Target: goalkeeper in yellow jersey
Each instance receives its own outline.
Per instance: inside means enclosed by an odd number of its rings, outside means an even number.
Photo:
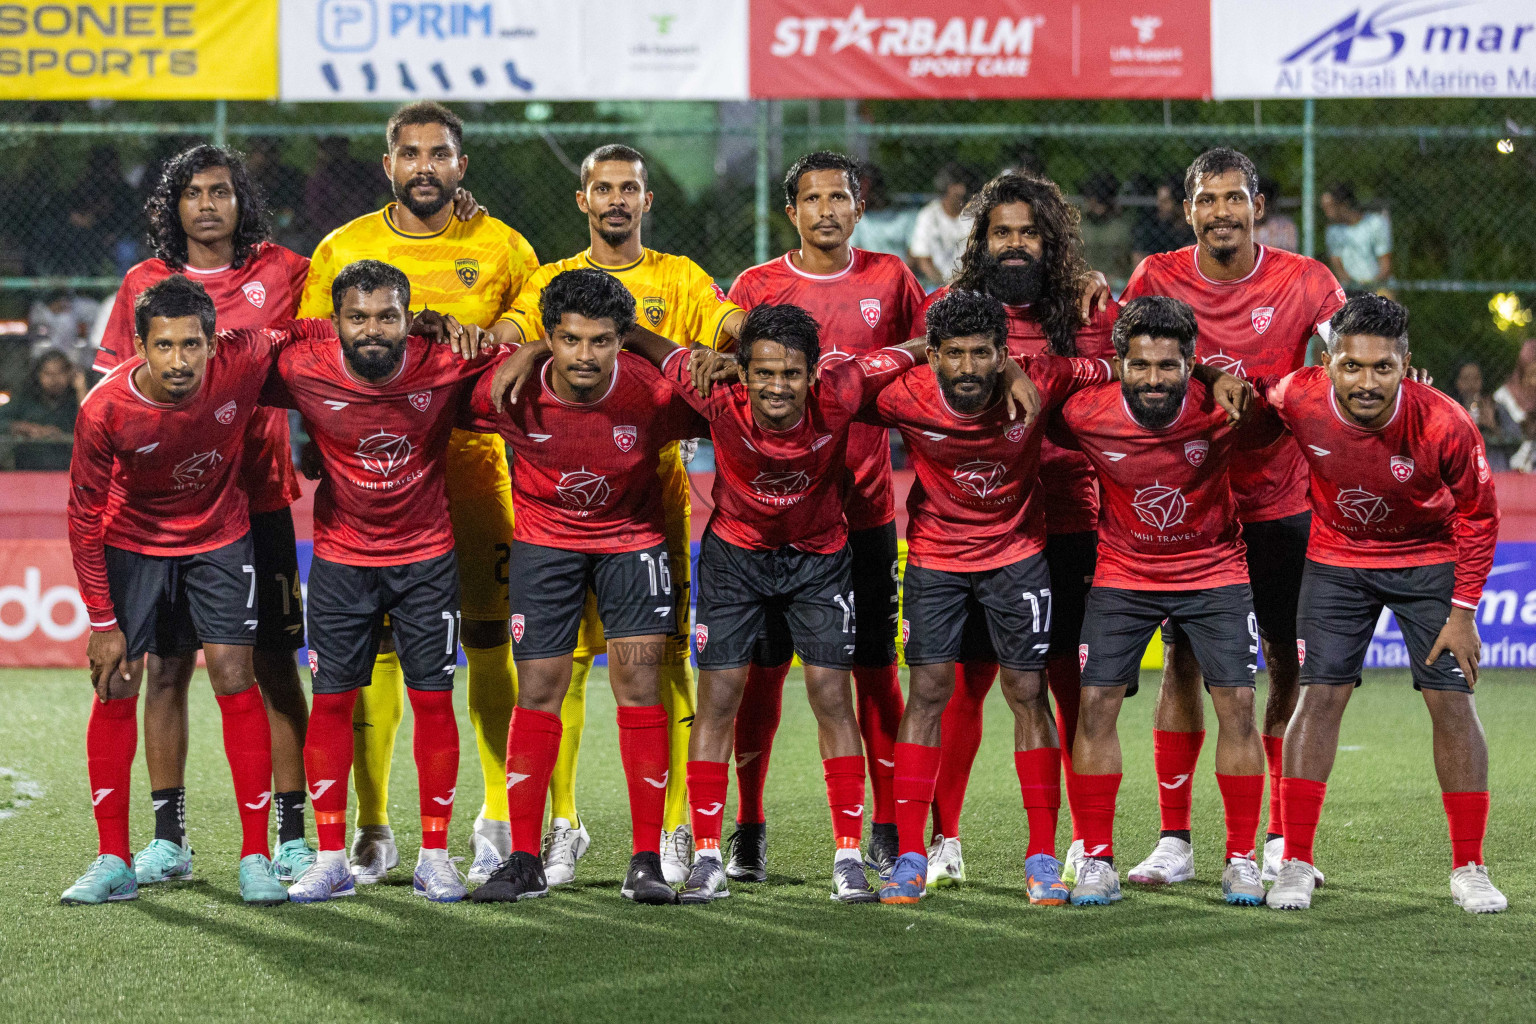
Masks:
[[[701,343],[712,346],[735,337],[744,314],[693,260],[644,248],[641,239],[642,217],[652,206],[643,155],[626,145],[605,145],[591,152],[581,164],[577,207],[589,218],[590,248],[565,260],[539,267],[526,283],[498,328],[511,323],[521,337],[531,341],[543,335],[539,297],[544,286],[560,272],[591,267],[613,274],[635,297],[640,325],[679,344]],[[665,807],[662,864],[665,880],[676,885],[686,879],[693,852],[685,783],[689,731],[694,711],[694,681],[689,659],[690,531],[690,485],[677,442],[663,447],[659,462],[679,632],[671,638],[660,676],[661,698],[670,718],[670,764]],[[544,839],[544,866],[549,885],[572,882],[576,860],[585,852],[589,839],[575,807],[574,784],[584,717],[586,680],[595,656],[605,650],[605,640],[589,593],[571,684],[561,710],[562,730],[559,758],[550,783],[550,828]]]
[[[467,168],[460,117],[437,103],[423,102],[400,107],[389,120],[383,165],[396,201],[337,229],[322,241],[314,254],[298,312],[299,317],[331,317],[331,283],[342,267],[362,258],[378,259],[406,273],[415,302],[485,329],[506,313],[537,265],[536,253],[520,233],[487,214],[457,221],[451,200]],[[485,782],[484,804],[476,820],[470,885],[482,883],[510,851],[504,769],[506,741],[517,689],[507,633],[508,595],[506,570],[512,536],[511,492],[504,445],[500,437],[454,430],[448,453],[448,497],[459,567],[462,610],[461,641],[469,664],[468,704]],[[360,692],[354,719],[356,746],[353,774],[358,810],[350,859],[357,884],[377,883],[399,860],[387,813],[389,773],[403,706],[403,676],[390,644],[374,666],[372,684]],[[502,323],[493,332],[501,340],[517,337],[510,324]]]

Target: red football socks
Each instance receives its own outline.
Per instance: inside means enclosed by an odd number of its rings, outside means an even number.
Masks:
[[[1037,854],[1055,855],[1055,839],[1061,802],[1060,747],[1042,747],[1024,751],[1015,751],[1014,758],[1029,829],[1026,859]]]
[[[1314,842],[1327,787],[1326,783],[1297,777],[1285,777],[1281,783],[1285,845],[1284,860],[1297,859],[1314,864]]]
[[[1268,829],[1270,835],[1284,835],[1281,791],[1283,736],[1262,735],[1261,739],[1265,754],[1269,788]]]
[[[1216,778],[1224,806],[1227,840],[1226,857],[1253,857],[1255,853],[1255,841],[1262,806],[1265,781],[1265,775],[1228,775],[1217,773]]]
[[[888,823],[895,821],[895,808],[892,783],[895,767],[895,737],[905,708],[897,666],[893,664],[879,667],[855,666],[852,671],[856,702],[857,718],[865,750],[873,800],[873,822]]]
[[[926,856],[926,832],[941,756],[941,747],[899,742],[895,746],[896,767],[893,782],[895,812],[900,854],[914,853]]]
[[[1490,797],[1489,792],[1443,792],[1442,798],[1448,821],[1452,850],[1452,868],[1484,863],[1483,845],[1489,813]]]
[[[231,772],[242,832],[241,858],[254,854],[270,857],[269,822],[272,799],[272,767],[271,738],[267,715],[259,688],[253,685],[237,694],[216,696],[221,711],[224,746]]]
[[[1075,816],[1072,812],[1075,774],[1072,763],[1071,750],[1075,737],[1081,692],[1080,663],[1076,655],[1067,655],[1051,659],[1047,664],[1046,674],[1048,686],[1054,702],[1062,771],[1068,795],[1069,813],[1072,817],[1072,837],[1074,841],[1080,838]]]
[[[792,664],[788,662],[771,668],[751,664],[734,725],[735,764],[738,787],[738,823],[765,823],[764,793],[769,762],[775,735],[781,719],[784,683]]]
[[[452,817],[459,763],[459,735],[454,712],[451,691],[423,691],[407,688],[414,718],[413,749],[418,775],[419,803],[422,832],[421,849],[446,849],[449,823]]]
[[[353,759],[353,713],[357,690],[342,693],[314,694],[304,748],[304,760],[309,793],[317,828],[318,849],[322,851],[342,851],[345,847],[345,823],[348,785]]]
[[[1081,804],[1078,813],[1087,858],[1113,859],[1113,829],[1116,800],[1122,777],[1120,773],[1110,774],[1079,774],[1077,778]]]
[[[1154,729],[1154,765],[1159,787],[1158,794],[1162,831],[1189,831],[1191,826],[1192,781],[1205,732],[1173,732]]]
[[[941,730],[941,760],[933,798],[934,834],[952,838],[958,838],[960,818],[970,773],[982,738],[984,701],[997,676],[998,666],[992,662],[957,663],[955,689],[942,717]]]
[[[833,834],[839,849],[860,846],[863,834],[865,787],[864,778],[865,768],[863,756],[842,756],[823,759],[824,773],[832,822]]]
[[[129,833],[129,794],[132,764],[137,748],[137,696],[103,702],[93,697],[86,737],[88,779],[99,838],[98,855],[115,855],[131,867],[133,863]]]
[[[627,783],[632,823],[632,852],[636,854],[646,852],[659,854],[669,763],[668,716],[662,704],[634,707],[618,707],[617,714],[621,760]]]
[[[512,849],[536,856],[540,855],[543,822],[548,786],[558,755],[562,726],[559,715],[518,706],[514,712],[509,731],[506,774]]]
[[[725,802],[728,788],[728,767],[726,762],[691,760],[687,763],[687,785],[691,820],[696,847],[701,850],[713,849],[718,851],[721,843]]]

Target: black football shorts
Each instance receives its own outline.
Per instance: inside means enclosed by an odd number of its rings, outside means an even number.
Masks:
[[[963,640],[970,609],[979,606],[998,664],[1014,670],[1039,670],[1045,666],[1051,633],[1053,595],[1044,555],[1038,553],[1016,563],[995,569],[975,572],[953,572],[908,565],[904,582],[905,656],[908,665],[940,664],[959,660],[965,647]]]
[[[1249,585],[1236,584],[1192,591],[1142,591],[1094,586],[1089,591],[1079,653],[1083,686],[1127,686],[1126,697],[1136,694],[1141,659],[1154,632],[1165,619],[1181,628],[1202,671],[1206,687],[1253,687],[1258,651],[1258,634]]]
[[[314,693],[340,693],[369,685],[378,646],[378,636],[387,615],[407,686],[424,691],[451,690],[457,665],[460,618],[459,582],[455,554],[451,552],[430,559],[396,566],[351,566],[314,557],[309,575],[307,620],[312,681]]]
[[[1310,532],[1311,512],[1304,512],[1284,518],[1242,524],[1241,534],[1245,547],[1255,613],[1260,636],[1278,651],[1293,646],[1298,635],[1297,624],[1298,603]],[[1170,623],[1163,628],[1164,643],[1180,643],[1183,638],[1178,628]]]
[[[531,661],[573,653],[589,589],[594,595],[606,640],[657,634],[670,637],[676,630],[676,614],[668,546],[663,542],[639,551],[603,554],[583,553],[513,541],[509,565],[510,587],[510,630],[515,661]]]
[[[854,664],[855,612],[849,548],[828,554],[809,553],[790,547],[761,551],[744,549],[724,541],[707,531],[701,543],[696,580],[698,596],[694,640],[700,670],[724,670],[747,665],[771,614],[781,615],[795,651],[806,665],[848,670]]]
[[[127,657],[133,660],[147,653],[168,657],[194,652],[203,644],[254,646],[257,639],[257,577],[249,532],[234,542],[209,551],[191,555],[155,556],[105,546],[108,585],[121,630],[127,640]]]
[[[1414,688],[1472,692],[1454,656],[1447,650],[1431,666],[1424,663],[1450,613],[1455,580],[1453,563],[1394,569],[1340,568],[1307,560],[1302,583],[1298,651],[1301,662],[1301,684],[1359,685],[1373,632],[1384,607],[1393,611],[1409,654]]]
[[[1088,593],[1096,567],[1097,533],[1093,531],[1049,535],[1046,542],[1045,557],[1049,571],[1052,606],[1050,653],[1051,657],[1075,653],[1079,644]]]
[[[254,561],[257,580],[256,604],[258,621],[255,647],[260,650],[290,654],[304,646],[304,609],[299,577],[295,533],[291,509],[285,507],[271,512],[252,514],[250,519]]]

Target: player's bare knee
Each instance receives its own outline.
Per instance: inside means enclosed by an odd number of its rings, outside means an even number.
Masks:
[[[823,724],[830,724],[855,718],[849,675],[848,671],[807,666],[805,672],[808,699],[818,721]]]
[[[1042,671],[1034,670],[1013,670],[1005,668],[1000,670],[999,685],[1006,699],[1012,704],[1022,706],[1045,706],[1046,702],[1045,695],[1047,691]]]
[[[215,693],[221,696],[230,696],[243,692],[256,684],[256,680],[251,647],[247,646],[218,644],[205,644],[204,655],[211,683]]]
[[[1219,728],[1226,734],[1240,736],[1257,731],[1254,707],[1254,689],[1244,686],[1213,687],[1211,691],[1212,701],[1218,720]]]
[[[953,666],[949,664],[929,666],[911,666],[906,708],[908,713],[922,719],[941,717],[954,691],[955,686]]]

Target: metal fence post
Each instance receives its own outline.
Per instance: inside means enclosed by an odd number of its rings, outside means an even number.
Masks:
[[[769,243],[769,123],[768,100],[758,100],[756,106],[756,164],[754,210],[754,261],[759,264],[767,262]]]
[[[1302,167],[1302,251],[1304,255],[1312,256],[1316,253],[1315,238],[1316,183],[1315,150],[1315,99],[1304,99]]]
[[[221,147],[227,145],[227,100],[217,99],[214,103],[214,116],[213,143]]]

